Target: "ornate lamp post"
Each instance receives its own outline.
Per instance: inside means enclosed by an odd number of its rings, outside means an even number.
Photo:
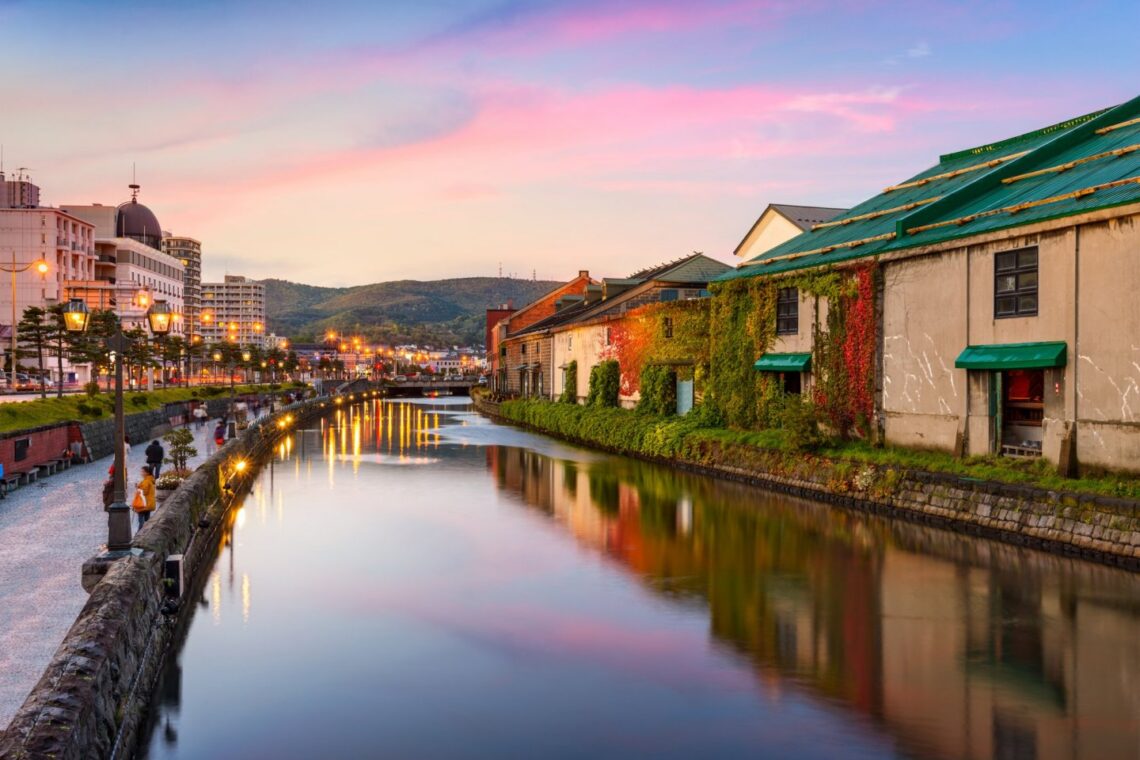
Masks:
[[[128,550],[131,542],[130,509],[126,504],[125,439],[125,423],[123,403],[123,356],[130,346],[130,341],[124,336],[121,327],[106,343],[112,352],[115,371],[115,423],[113,491],[112,503],[108,508],[108,531],[107,552],[118,552]],[[89,321],[89,315],[85,303],[78,299],[71,299],[64,313],[64,321],[67,331],[75,333],[86,331]],[[164,302],[152,304],[146,315],[152,333],[159,337],[169,333],[171,322],[170,309]]]

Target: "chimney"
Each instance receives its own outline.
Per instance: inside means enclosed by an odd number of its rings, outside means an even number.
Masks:
[[[579,270],[579,274],[578,277],[580,278],[584,278],[588,279],[589,277],[589,271],[587,270]]]

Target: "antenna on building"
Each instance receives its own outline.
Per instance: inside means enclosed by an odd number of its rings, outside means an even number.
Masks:
[[[129,185],[129,189],[131,190],[131,197],[132,203],[137,203],[137,197],[141,186],[137,182],[136,164],[132,162],[132,181]]]
[[[532,269],[532,281],[537,281],[536,270],[537,269]]]
[[[498,274],[499,278],[502,278],[503,274],[502,269],[502,263],[500,260],[498,268]],[[2,164],[0,164],[0,170],[2,170]]]

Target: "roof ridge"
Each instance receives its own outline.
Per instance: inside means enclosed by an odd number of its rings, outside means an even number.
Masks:
[[[997,151],[1059,131],[1078,126],[1119,107],[1122,103],[1081,116],[1076,117],[1022,134],[995,142],[961,150],[939,156],[940,163],[947,162]]]
[[[980,176],[944,195],[936,201],[914,210],[898,219],[895,224],[895,239],[902,240],[910,234],[910,230],[923,227],[938,220],[967,201],[1000,186],[1005,178],[1019,175],[1038,166],[1040,161],[1050,159],[1095,131],[1098,127],[1115,123],[1123,115],[1127,117],[1140,111],[1140,95],[1120,105],[1039,130],[1037,134],[1051,134],[1054,130],[1060,133],[1017,158],[1003,163],[988,171],[982,172]],[[1011,140],[1019,140],[1025,137],[1021,136]]]

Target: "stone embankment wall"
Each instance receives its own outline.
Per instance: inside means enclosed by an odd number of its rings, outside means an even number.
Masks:
[[[295,425],[324,412],[327,402],[320,399],[294,404],[257,423],[226,444],[173,493],[136,536],[129,556],[109,562],[89,561],[83,568],[86,583],[102,573],[83,609],[43,675],[0,739],[0,758],[106,758],[131,756],[146,718],[150,698],[168,648],[180,627],[187,624],[194,611],[191,601],[199,591],[216,552],[218,537],[233,499],[252,483],[257,467],[282,434],[275,422],[291,412]],[[163,577],[166,557],[183,553],[186,584],[181,605],[169,599]],[[233,462],[243,458],[251,464],[243,474],[235,476]]]
[[[125,409],[126,437],[134,444],[162,435],[172,427],[172,421],[179,422],[188,420],[192,406],[204,403],[211,418],[216,418],[225,415],[231,401],[227,395],[194,402],[180,402],[168,404],[159,409],[131,413],[129,408]],[[114,420],[113,415],[108,418],[86,423],[80,425],[85,445],[92,459],[96,459],[113,454]]]
[[[813,455],[791,474],[765,468],[766,459],[758,449],[756,457],[728,456],[709,461],[663,460],[630,451],[611,451],[704,474],[750,483],[767,489],[842,506],[935,525],[1009,542],[1133,569],[1140,569],[1140,501],[978,480],[952,475],[837,461]],[[501,415],[498,404],[482,398],[475,398],[476,409],[506,424],[528,427]],[[575,443],[596,448],[590,441],[571,439]],[[550,431],[532,428],[547,435]]]

